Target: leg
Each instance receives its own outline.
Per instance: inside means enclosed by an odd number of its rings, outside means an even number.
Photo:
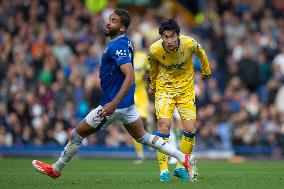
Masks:
[[[128,132],[137,142],[148,145],[152,147],[169,155],[173,156],[179,160],[180,162],[185,163],[186,159],[185,158],[185,154],[182,153],[175,148],[170,145],[161,138],[162,137],[155,136],[151,134],[146,132],[143,127],[141,119],[139,117],[139,119],[133,122],[126,124],[124,124],[124,126]]]
[[[139,142],[150,146],[157,150],[158,150],[168,155],[170,155],[174,157],[184,164],[184,166],[188,172],[191,171],[191,167],[195,164],[195,157],[188,154],[184,154],[166,142],[160,137],[147,133],[144,129],[140,117],[138,120],[128,123],[124,123],[124,125],[129,134]],[[165,182],[169,180],[169,179],[166,180],[160,180]],[[160,179],[163,179],[163,177],[160,177]]]
[[[150,146],[157,150],[158,150],[168,155],[175,157],[178,161],[182,162],[184,167],[187,172],[190,172],[195,164],[195,156],[191,156],[190,154],[184,154],[163,140],[161,137],[155,136],[151,134],[146,132],[143,128],[143,126],[140,119],[139,119],[135,121],[124,125],[129,134],[139,142]]]
[[[184,153],[192,154],[192,151],[195,144],[195,139],[196,125],[196,121],[194,120],[182,120],[183,128],[184,131],[183,134],[180,146],[180,150]],[[196,166],[196,161],[194,165],[192,168],[190,174],[189,172],[192,181],[197,181],[198,174],[198,170]],[[177,167],[178,170],[181,167],[183,167],[183,165],[178,162]]]
[[[180,115],[183,129],[183,134],[180,145],[180,149],[183,153],[187,153],[191,154],[194,146],[195,145],[195,141],[196,123],[196,109],[194,100],[187,99],[187,95],[183,95],[178,101],[177,108]],[[182,163],[178,163],[176,169],[176,174],[178,177],[181,169],[182,171],[183,167]],[[197,175],[197,170],[195,166],[190,174],[193,180],[196,180],[194,175]],[[194,172],[195,170],[196,174]]]
[[[181,120],[183,127],[183,135],[180,144],[180,151],[187,154],[191,154],[194,142],[194,140],[193,136],[191,132],[189,132],[191,133],[185,132],[191,130],[188,128],[193,128],[193,126],[195,123],[195,121],[183,120]],[[184,167],[182,163],[178,162],[177,161],[177,165],[175,169],[174,170],[174,176],[181,179],[183,181],[189,181],[192,177],[193,179],[193,173],[191,173],[191,175],[188,174]]]
[[[122,115],[121,120],[124,126],[130,135],[140,143],[148,145],[154,148],[155,149],[167,154],[173,156],[181,162],[182,162],[185,167],[187,171],[190,171],[192,166],[193,166],[195,161],[195,157],[188,154],[184,154],[182,153],[178,150],[170,145],[161,138],[148,133],[144,130],[142,122],[138,115],[134,106],[129,107],[124,110],[121,110],[120,113]]]
[[[170,133],[171,119],[174,112],[175,103],[176,103],[174,99],[174,95],[162,92],[156,92],[155,97],[155,104],[156,112],[158,120],[158,134],[156,134],[164,139],[167,143],[170,135]],[[163,181],[167,182],[169,180],[168,161],[168,155],[159,151],[157,151],[157,156],[160,169],[160,180]],[[163,176],[166,175],[165,177]]]
[[[190,98],[187,94],[183,94],[179,96],[178,95],[177,105],[177,109],[181,118],[181,120],[183,128],[183,134],[180,146],[180,150],[184,153],[191,153],[194,145],[195,143],[195,138],[194,140],[196,129],[196,110],[195,101],[191,99]],[[178,164],[178,166],[183,166],[180,164]]]
[[[158,136],[162,137],[165,142],[169,142],[170,132],[171,119],[169,118],[162,118],[158,120]],[[168,170],[168,155],[159,151],[157,151],[157,156],[160,169],[160,173],[161,177],[165,172],[170,172]],[[166,173],[167,174],[169,173]]]
[[[136,111],[135,107],[133,106],[119,112],[123,115],[121,120],[124,126],[128,132],[137,142],[148,145],[154,148],[167,154],[175,157],[180,161],[183,163],[186,162],[185,154],[182,153],[175,148],[174,148],[164,141],[162,138],[158,137],[146,132],[144,129],[141,119]]]
[[[136,120],[135,121],[130,123],[124,124],[124,126],[127,131],[136,141],[144,136],[146,132],[144,129],[142,122],[142,121],[140,118]]]
[[[52,165],[56,173],[57,172],[61,172],[61,171],[63,168],[72,158],[79,150],[81,146],[83,139],[96,131],[96,128],[90,126],[85,119],[81,121],[76,128],[77,129],[73,129],[72,134],[68,143],[61,154],[57,162],[56,162]]]
[[[191,155],[195,142],[195,136],[196,126],[196,121],[194,120],[181,120],[183,128],[183,134],[180,145],[180,150],[184,153],[190,153]],[[178,163],[177,166],[179,167],[183,167],[182,164]]]
[[[195,141],[196,123],[196,109],[194,100],[187,99],[187,97],[186,95],[182,95],[178,100],[177,109],[180,115],[183,129],[183,135],[181,140],[180,149],[183,153],[191,153],[193,149],[194,143],[195,145]],[[182,164],[178,163],[177,167],[182,167]]]
[[[58,161],[51,165],[46,164],[37,160],[33,160],[33,165],[35,169],[42,173],[46,174],[51,177],[56,178],[60,176],[61,175],[60,173],[63,168],[72,158],[79,150],[81,146],[82,140],[89,135],[97,131],[105,124],[106,120],[106,118],[100,118],[97,116],[102,107],[100,106],[90,112],[85,119],[80,122],[76,128],[77,129],[73,129],[72,134],[68,143],[65,147],[58,160]]]

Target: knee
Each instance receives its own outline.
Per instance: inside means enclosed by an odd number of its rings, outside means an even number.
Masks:
[[[196,131],[196,129],[194,128],[185,128],[184,127],[183,132],[191,133],[195,133]]]
[[[158,121],[158,129],[161,134],[169,134],[170,130],[171,122],[170,120],[164,120],[162,119]]]
[[[195,133],[196,131],[196,122],[194,121],[187,121],[187,122],[183,124],[183,131],[186,132],[191,133]]]

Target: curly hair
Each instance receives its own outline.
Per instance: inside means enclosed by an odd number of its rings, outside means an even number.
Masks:
[[[164,31],[172,31],[178,34],[179,36],[180,32],[180,28],[178,24],[175,20],[171,19],[170,19],[163,21],[160,25],[159,30],[159,34],[162,35]]]

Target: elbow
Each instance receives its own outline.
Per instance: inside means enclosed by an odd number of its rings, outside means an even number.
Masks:
[[[135,82],[135,77],[134,73],[132,74],[131,75],[131,80],[130,81],[132,86]]]
[[[126,80],[128,80],[130,86],[132,86],[135,82],[135,77],[134,73],[130,73],[132,74],[128,74],[126,77]]]

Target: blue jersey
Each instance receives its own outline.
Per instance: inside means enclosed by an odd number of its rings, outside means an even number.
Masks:
[[[127,35],[123,35],[109,42],[103,54],[101,59],[100,72],[100,76],[102,92],[102,96],[99,104],[103,106],[114,99],[117,95],[120,90],[125,77],[119,66],[123,64],[131,63],[133,67],[133,49],[132,44],[130,40]],[[118,104],[117,108],[119,109],[128,107],[134,104],[134,100],[135,84],[133,85],[126,95],[122,99],[120,103]]]

